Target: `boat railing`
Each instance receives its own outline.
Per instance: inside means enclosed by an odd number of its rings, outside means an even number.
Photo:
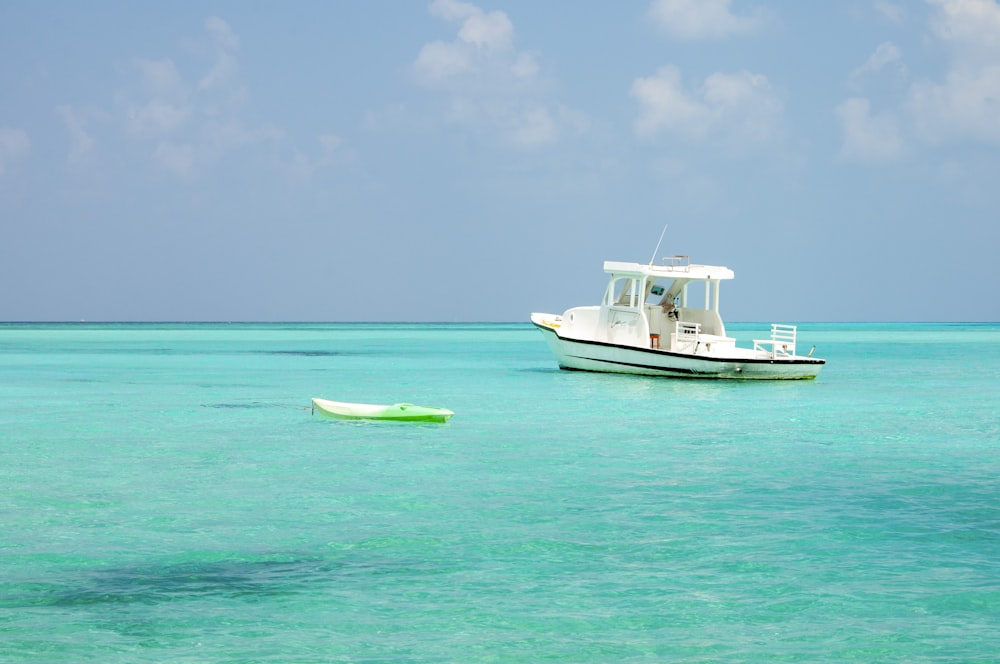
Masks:
[[[754,340],[754,349],[757,354],[771,359],[788,358],[795,355],[796,347],[797,327],[792,325],[772,324],[771,329],[771,338],[766,340]]]
[[[674,334],[672,334],[671,345],[672,350],[679,352],[696,352],[700,342],[701,324],[692,322],[682,321],[676,321]]]
[[[663,265],[673,270],[674,269],[683,268],[686,272],[690,267],[690,259],[688,255],[672,255],[670,256],[666,256],[661,259]]]

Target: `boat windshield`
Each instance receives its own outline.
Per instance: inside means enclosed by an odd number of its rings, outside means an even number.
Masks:
[[[651,279],[646,282],[645,293],[640,293],[643,281],[641,278],[624,276],[613,279],[608,289],[606,303],[619,307],[638,308],[640,304],[664,306],[676,305],[677,293],[668,288],[669,284],[663,284]]]
[[[639,300],[638,294],[640,282],[638,278],[628,277],[620,277],[612,280],[608,290],[608,295],[616,294],[611,301],[618,307],[634,307],[638,306]]]
[[[662,307],[664,312],[669,312],[677,307],[677,293],[669,289],[667,285],[655,282],[649,287],[645,304],[658,306]]]

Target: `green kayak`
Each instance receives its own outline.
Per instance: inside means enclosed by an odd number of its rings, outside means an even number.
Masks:
[[[340,419],[366,419],[415,422],[445,422],[455,414],[451,411],[444,408],[426,407],[405,403],[390,405],[363,404],[339,402],[316,398],[312,399],[314,410],[325,416]]]

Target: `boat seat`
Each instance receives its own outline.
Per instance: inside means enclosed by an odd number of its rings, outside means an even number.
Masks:
[[[701,324],[701,334],[713,335],[721,337],[726,337],[725,327],[719,315],[716,311],[709,309],[683,307],[678,310],[678,320],[682,322],[695,323]]]

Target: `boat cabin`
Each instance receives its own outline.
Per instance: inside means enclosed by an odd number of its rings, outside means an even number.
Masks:
[[[721,281],[735,278],[732,270],[721,266],[691,264],[688,256],[671,256],[664,259],[661,265],[605,261],[604,269],[610,278],[595,322],[600,340],[612,343],[691,353],[700,351],[711,353],[713,343],[720,352],[723,346],[734,346],[735,339],[728,338],[719,311]],[[696,293],[689,292],[696,281],[704,284],[703,307],[695,304]]]

